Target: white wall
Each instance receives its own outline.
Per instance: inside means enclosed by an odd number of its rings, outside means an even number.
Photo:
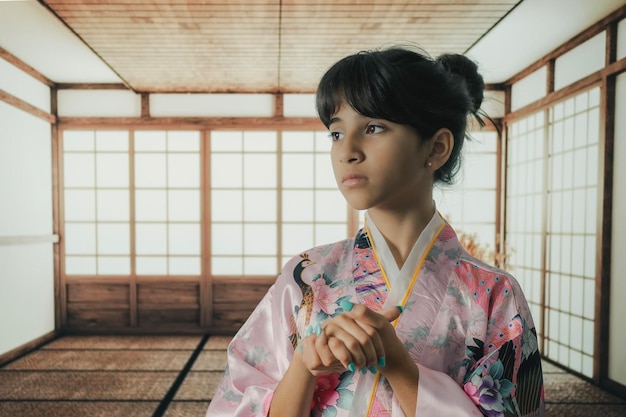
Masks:
[[[54,330],[54,298],[53,245],[51,241],[33,243],[28,239],[51,238],[53,233],[52,222],[51,131],[49,123],[0,101],[0,356]]]
[[[626,339],[626,332],[624,332],[624,317],[626,317],[626,304],[622,298],[626,292],[626,256],[626,218],[623,214],[626,210],[626,166],[623,162],[626,158],[626,119],[622,117],[615,117],[615,128],[613,178],[612,239],[611,254],[610,328],[609,345],[609,378],[622,384],[626,385]],[[616,98],[616,104],[615,115],[621,115],[626,114],[626,72],[617,77]]]

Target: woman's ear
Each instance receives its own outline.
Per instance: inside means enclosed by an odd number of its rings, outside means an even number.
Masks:
[[[452,152],[454,145],[454,137],[451,131],[446,128],[441,128],[434,134],[428,142],[430,146],[428,147],[429,151],[425,163],[425,167],[430,170],[435,171],[445,164],[448,160]]]

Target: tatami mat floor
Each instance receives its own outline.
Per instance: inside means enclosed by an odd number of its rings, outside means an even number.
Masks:
[[[66,336],[56,340],[0,369],[0,417],[175,417],[203,417],[226,364],[226,349],[230,338],[221,336],[206,337],[198,336]],[[589,417],[626,417],[626,401],[599,389],[588,382],[571,375],[551,364],[544,363],[545,392],[548,416]]]

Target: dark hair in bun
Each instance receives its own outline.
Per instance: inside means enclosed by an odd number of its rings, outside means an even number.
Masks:
[[[484,82],[477,70],[477,65],[465,56],[456,54],[445,54],[434,60],[426,54],[400,47],[392,47],[381,50],[363,51],[344,58],[332,66],[321,79],[317,92],[316,105],[321,120],[328,128],[332,117],[344,100],[360,114],[412,126],[423,140],[430,139],[440,128],[448,128],[454,136],[454,147],[448,161],[435,172],[435,180],[450,184],[459,168],[460,154],[466,134],[467,116],[474,115],[480,124],[484,124],[478,114],[483,98]]]
[[[463,55],[457,54],[445,54],[438,57],[437,60],[453,77],[457,77],[464,82],[473,104],[472,113],[477,113],[481,106],[483,99],[483,93],[485,86],[482,76],[478,72],[478,65]]]

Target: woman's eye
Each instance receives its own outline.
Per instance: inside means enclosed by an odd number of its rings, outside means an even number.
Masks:
[[[382,126],[378,125],[368,125],[366,129],[366,133],[369,134],[373,134],[380,133],[386,129]]]
[[[336,132],[330,132],[328,135],[329,139],[334,142],[335,142],[343,138],[343,133],[334,131]]]

